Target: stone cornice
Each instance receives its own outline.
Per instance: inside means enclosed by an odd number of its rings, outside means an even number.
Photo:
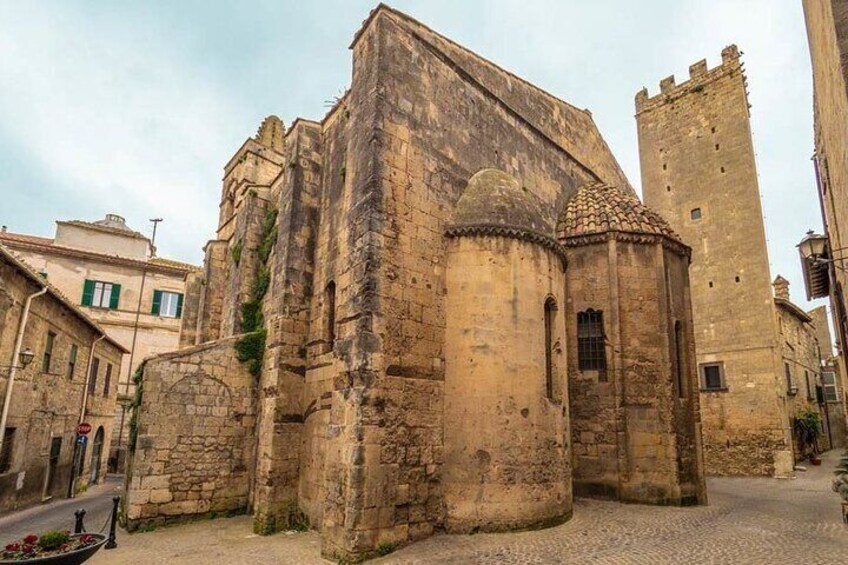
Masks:
[[[652,244],[660,244],[665,248],[679,255],[691,260],[691,248],[673,239],[663,235],[616,231],[608,231],[608,232],[584,235],[566,238],[561,243],[565,248],[582,246],[603,243],[610,240],[614,240],[632,243],[649,245]]]
[[[560,257],[565,264],[566,258],[565,248],[550,236],[522,228],[512,226],[483,224],[478,225],[449,226],[445,231],[445,237],[483,236],[494,237],[500,237],[530,242],[546,248],[552,251]]]

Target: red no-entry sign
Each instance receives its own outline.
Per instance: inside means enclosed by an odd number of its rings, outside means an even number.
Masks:
[[[83,422],[78,425],[77,432],[80,435],[86,435],[91,432],[92,427],[89,423],[85,422]]]

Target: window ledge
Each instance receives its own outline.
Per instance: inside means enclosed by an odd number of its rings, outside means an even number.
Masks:
[[[730,390],[726,387],[722,387],[720,388],[702,388],[701,387],[700,392],[707,393],[712,393],[727,392]]]

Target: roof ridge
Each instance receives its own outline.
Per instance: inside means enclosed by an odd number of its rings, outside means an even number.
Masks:
[[[113,338],[94,320],[74,304],[67,296],[48,280],[37,273],[33,267],[17,254],[0,242],[0,254],[9,260],[32,280],[38,284],[45,287],[61,302],[82,320],[97,331],[111,343],[117,347],[125,353],[130,353],[127,349]]]

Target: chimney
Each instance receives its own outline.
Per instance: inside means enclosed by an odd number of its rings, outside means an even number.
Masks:
[[[779,275],[778,275],[772,284],[774,289],[774,294],[776,298],[780,298],[786,300],[790,300],[789,286],[790,284],[788,280]]]

